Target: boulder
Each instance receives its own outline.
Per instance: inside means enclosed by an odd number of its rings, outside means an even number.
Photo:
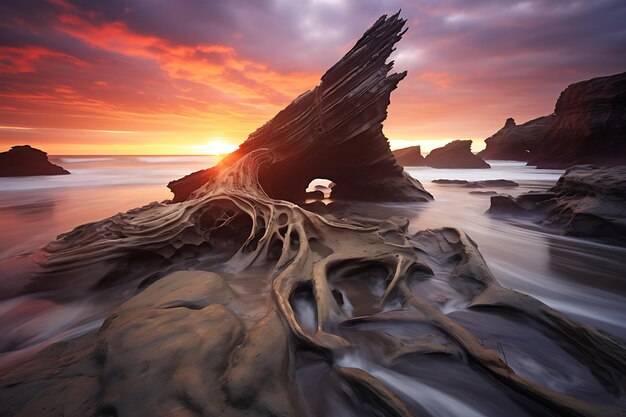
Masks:
[[[553,114],[532,120],[520,125],[516,124],[513,118],[507,119],[503,128],[490,137],[485,139],[486,149],[478,153],[481,158],[495,160],[505,160],[528,161],[533,152],[540,142],[545,133],[552,124],[554,118]]]
[[[0,153],[0,177],[28,176],[47,175],[62,175],[71,173],[57,165],[53,164],[48,160],[47,153],[27,145],[14,146],[8,151]]]
[[[392,152],[395,158],[397,163],[402,166],[425,166],[425,158],[421,154],[421,149],[419,145],[405,148],[397,149]]]
[[[556,104],[554,115],[554,119],[531,155],[528,164],[543,168],[565,168],[581,164],[592,164],[602,166],[626,165],[626,73],[596,78],[571,85],[562,92]]]
[[[471,140],[455,140],[440,148],[435,149],[428,154],[425,159],[426,165],[435,168],[490,168],[490,165],[486,163],[483,159],[471,152]]]

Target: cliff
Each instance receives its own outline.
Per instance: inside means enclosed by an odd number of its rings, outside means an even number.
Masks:
[[[616,75],[596,78],[571,85],[562,92],[556,104],[554,120],[528,161],[528,165],[534,165],[540,168],[566,168],[579,164],[592,164],[606,166],[626,164],[626,72]]]
[[[508,118],[503,128],[490,137],[485,139],[486,149],[476,154],[484,159],[501,160],[505,160],[528,161],[532,154],[539,144],[542,138],[552,123],[554,116],[551,115],[542,117],[532,120],[520,125],[516,124],[513,118]]]

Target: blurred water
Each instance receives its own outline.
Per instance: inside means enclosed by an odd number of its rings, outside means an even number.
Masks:
[[[436,198],[431,203],[379,204],[385,214],[396,213],[410,217],[412,231],[445,226],[453,226],[465,230],[476,242],[497,280],[503,285],[533,295],[555,308],[621,337],[626,337],[626,248],[606,245],[586,240],[564,237],[529,222],[497,219],[484,214],[489,206],[489,195],[468,194],[473,190],[462,186],[434,184],[433,179],[463,179],[467,180],[508,179],[519,182],[521,187],[495,190],[515,195],[532,189],[546,189],[553,185],[563,172],[558,170],[537,170],[515,162],[490,162],[493,168],[488,170],[436,169],[421,167],[408,169]],[[64,156],[51,159],[70,171],[72,175],[12,178],[0,178],[0,262],[33,252],[60,234],[84,223],[98,220],[132,208],[172,197],[165,185],[171,180],[214,164],[218,160],[207,156],[84,157]],[[12,340],[22,340],[33,352],[52,341],[65,339],[98,327],[112,304],[94,299],[63,305],[31,298],[19,297],[0,302],[0,329],[10,329]],[[28,356],[29,348],[0,356],[0,364]],[[11,290],[14,277],[0,272],[0,292]],[[401,383],[394,375],[388,375],[390,385]],[[0,352],[10,351],[12,346],[0,346]],[[42,311],[48,319],[41,321]]]

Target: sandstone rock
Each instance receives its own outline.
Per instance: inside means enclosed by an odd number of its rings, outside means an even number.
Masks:
[[[596,78],[571,85],[561,93],[555,108],[554,119],[529,159],[528,164],[543,168],[566,168],[580,164],[592,164],[604,166],[626,165],[626,72],[616,75]]]
[[[440,148],[435,149],[427,155],[425,159],[426,165],[435,168],[489,168],[491,166],[478,156],[474,155],[471,151],[471,140],[455,140]]]
[[[504,160],[528,161],[534,151],[543,137],[545,133],[552,124],[554,117],[551,115],[538,118],[517,126],[513,118],[508,118],[503,128],[493,135],[485,140],[487,147],[477,155],[484,159]]]
[[[395,16],[381,18],[371,27],[348,53],[322,76],[320,85],[301,95],[271,120],[251,134],[238,150],[224,158],[216,167],[194,173],[168,184],[174,195],[173,202],[188,200],[195,190],[214,179],[217,171],[223,170],[251,152],[263,148],[268,149],[274,157],[273,164],[260,172],[260,183],[270,197],[297,202],[304,201],[306,187],[314,178],[327,178],[337,184],[333,189],[333,199],[372,201],[429,201],[433,197],[424,190],[419,182],[411,177],[397,164],[382,130],[382,123],[386,117],[391,93],[405,76],[406,72],[388,75],[394,62],[385,63],[404,33],[405,20]]]
[[[26,176],[49,175],[60,175],[69,174],[71,173],[57,165],[53,164],[49,161],[45,152],[27,145],[21,146],[14,146],[8,151],[0,153],[0,177]]]
[[[425,158],[421,154],[421,149],[419,145],[395,150],[392,152],[394,155],[397,163],[402,166],[425,166]]]

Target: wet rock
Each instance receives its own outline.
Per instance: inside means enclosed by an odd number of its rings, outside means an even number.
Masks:
[[[490,168],[490,165],[486,163],[483,159],[471,152],[471,140],[455,140],[440,148],[435,149],[426,156],[425,161],[427,166],[435,168]]]
[[[485,139],[486,149],[476,154],[486,160],[505,160],[528,161],[532,154],[539,144],[542,138],[553,122],[554,116],[550,115],[531,120],[521,125],[516,124],[513,118],[508,118],[503,128],[490,137]]]
[[[556,185],[547,192],[526,193],[515,198],[508,196],[495,196],[491,198],[490,213],[501,214],[513,214],[526,213],[539,217],[544,224],[558,227],[564,234],[598,239],[620,244],[626,243],[626,166],[606,167],[602,168],[590,165],[583,165],[570,168],[560,177]]]
[[[392,152],[395,158],[397,163],[402,166],[425,166],[425,158],[421,154],[421,149],[419,145],[405,148],[397,149]]]
[[[495,191],[489,190],[491,191],[470,191],[469,194],[476,195],[495,195],[499,194]]]
[[[462,185],[468,188],[512,188],[517,187],[520,185],[514,181],[502,179],[473,181],[461,180],[439,179],[431,181],[434,183],[450,185]]]
[[[8,151],[0,153],[0,177],[26,176],[49,175],[63,175],[70,174],[70,172],[57,165],[53,164],[48,160],[47,153],[27,145],[21,146],[14,146]]]
[[[216,167],[193,173],[168,185],[174,194],[173,202],[178,202],[193,198],[193,192],[214,179],[217,173],[234,164],[247,154],[262,148],[268,149],[273,154],[274,162],[260,172],[260,182],[269,197],[302,203],[308,183],[315,178],[326,178],[337,184],[333,189],[333,199],[372,201],[425,201],[433,199],[419,182],[411,177],[397,164],[382,130],[382,123],[386,117],[391,93],[405,76],[406,72],[389,74],[394,62],[385,63],[404,33],[405,20],[394,16],[379,19],[344,57],[322,76],[320,85],[302,94],[271,120],[251,134],[238,150],[224,158]]]
[[[489,213],[494,214],[500,215],[505,214],[520,214],[525,212],[524,208],[520,206],[512,196],[508,195],[495,195],[491,197],[491,205],[488,211]]]
[[[581,164],[591,164],[605,166],[626,165],[626,72],[615,75],[595,78],[570,85],[561,94],[556,104],[553,121],[545,133],[528,161],[528,165],[533,165],[539,168],[565,168]]]

